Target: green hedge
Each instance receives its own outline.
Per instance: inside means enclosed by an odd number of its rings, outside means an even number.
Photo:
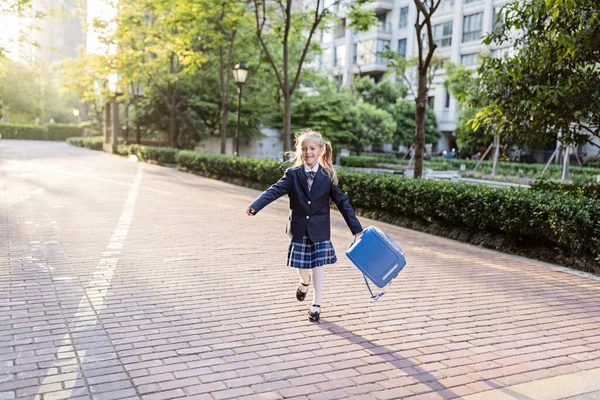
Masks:
[[[550,192],[572,197],[583,198],[583,197],[598,200],[600,200],[600,184],[594,183],[575,183],[569,184],[550,181],[543,179],[537,181],[531,185],[531,189],[537,191],[543,191]]]
[[[358,173],[339,170],[340,186],[348,195],[351,203],[354,207],[382,211],[395,215],[419,219],[430,223],[434,222],[445,226],[489,233],[510,237],[524,247],[531,245],[553,248],[557,247],[570,256],[584,256],[594,258],[600,256],[600,202],[591,199],[570,197],[542,191],[530,191],[514,188],[493,188],[477,185],[457,184],[443,181],[406,179],[395,175]]]
[[[599,168],[600,170],[600,155],[596,155],[598,156],[593,156],[587,157],[583,159],[582,163],[584,167]]]
[[[408,165],[409,160],[395,159],[382,157],[364,156],[350,156],[339,159],[342,166],[352,167],[373,168],[382,167],[402,169]],[[506,162],[500,162],[498,166],[498,174],[500,175],[534,179],[539,177],[544,167],[544,164],[533,164]],[[460,166],[464,164],[467,170],[472,170],[476,165],[478,161],[474,160],[434,158],[430,161],[423,161],[423,167],[437,171],[442,170],[460,170]],[[571,166],[570,171],[571,179],[576,182],[594,182],[596,179],[596,175],[600,174],[600,169],[596,168]],[[562,165],[551,164],[548,168],[545,174],[547,178],[560,179],[562,172]],[[477,172],[484,175],[491,174],[493,165],[492,161],[482,161]]]
[[[103,150],[103,144],[104,140],[103,136],[96,136],[94,137],[71,137],[66,139],[67,143],[74,146],[87,148],[93,150]]]
[[[70,137],[77,136],[81,136],[83,133],[83,129],[73,125],[63,124],[50,124],[42,126],[30,125],[4,124],[0,124],[0,134],[3,139],[37,140],[42,140],[63,141]]]
[[[81,136],[83,133],[83,129],[79,127],[74,125],[64,124],[49,124],[45,126],[47,130],[47,140],[64,141],[70,137]]]
[[[180,150],[174,148],[166,147],[149,146],[134,144],[119,144],[115,153],[125,156],[136,155],[141,161],[150,162],[162,165],[167,164],[176,164],[176,157]]]
[[[281,178],[286,167],[283,163],[270,159],[259,159],[229,156],[218,154],[184,150],[179,152],[176,159],[178,164],[181,169],[196,173],[222,178],[235,178],[268,185],[272,184]]]
[[[600,256],[600,202],[585,198],[578,198],[542,191],[530,191],[514,188],[491,188],[477,185],[457,184],[442,181],[405,179],[396,175],[362,173],[339,169],[340,187],[348,194],[351,204],[360,210],[384,212],[389,216],[406,217],[451,228],[500,236],[507,238],[524,248],[528,247],[558,249],[567,256],[591,259]],[[178,164],[185,170],[221,177],[239,178],[271,185],[280,178],[285,168],[283,164],[272,160],[262,160],[186,151],[181,151],[177,157]]]
[[[46,128],[43,126],[7,124],[0,124],[0,134],[3,139],[11,139],[34,140],[46,140]]]

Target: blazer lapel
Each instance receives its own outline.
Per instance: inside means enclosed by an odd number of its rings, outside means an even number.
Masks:
[[[300,183],[306,194],[310,199],[310,192],[308,186],[307,178],[302,165],[301,167],[297,169],[297,173]],[[314,186],[314,181],[313,184]]]

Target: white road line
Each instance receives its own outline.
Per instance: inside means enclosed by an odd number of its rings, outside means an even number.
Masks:
[[[81,332],[95,327],[98,321],[97,313],[102,308],[106,294],[110,287],[111,281],[121,253],[121,250],[126,239],[131,225],[142,176],[143,164],[139,164],[137,172],[120,216],[118,224],[94,272],[90,281],[85,288],[85,293],[80,302],[76,312],[69,325],[69,331]],[[41,395],[51,389],[50,385],[54,383],[52,376],[47,374],[42,383],[35,398],[41,400]],[[62,339],[63,345],[57,350],[57,354],[73,351],[74,345],[68,332]],[[79,374],[73,374],[73,378],[63,382],[65,388],[73,388]],[[61,365],[61,360],[57,357],[48,371],[55,370]],[[81,365],[85,358],[85,350],[79,353],[79,361]]]

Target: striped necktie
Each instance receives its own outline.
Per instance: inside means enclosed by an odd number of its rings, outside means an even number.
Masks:
[[[307,175],[307,180],[309,191],[311,190],[314,179],[315,179],[316,173],[315,171],[305,171],[306,177]]]

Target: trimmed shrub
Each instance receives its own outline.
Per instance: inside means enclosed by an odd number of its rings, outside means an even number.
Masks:
[[[258,159],[242,157],[237,157],[211,153],[205,153],[194,151],[182,150],[177,156],[177,162],[180,168],[184,170],[221,179],[224,178],[234,178],[241,179],[260,184],[269,185],[280,179],[285,171],[286,166],[282,163],[271,159]]]
[[[531,185],[531,189],[537,191],[543,191],[555,193],[566,196],[570,196],[580,198],[588,198],[598,200],[600,200],[600,184],[594,183],[575,183],[569,184],[542,179],[537,181]]]
[[[556,249],[568,257],[584,257],[589,260],[600,256],[600,203],[592,199],[571,197],[545,191],[531,191],[515,188],[492,188],[478,185],[458,184],[442,181],[409,179],[390,174],[370,174],[339,169],[338,173],[342,190],[347,193],[352,205],[362,211],[383,213],[388,217],[408,218],[448,228],[503,237],[522,248],[546,248],[556,253]],[[282,176],[285,166],[279,162],[188,151],[181,151],[176,158],[182,169],[218,178],[227,177],[259,182],[266,186],[275,182]]]
[[[4,139],[37,140],[46,140],[47,129],[43,126],[28,125],[6,124],[0,124],[0,134],[3,140]]]
[[[74,146],[81,147],[93,150],[103,150],[103,143],[104,139],[103,136],[96,136],[94,137],[70,137],[66,139],[67,143]]]
[[[593,156],[585,157],[582,162],[582,163],[584,167],[596,168],[600,168],[600,155],[595,155],[597,156]]]
[[[168,164],[176,164],[176,157],[179,151],[178,149],[167,147],[148,146],[133,144],[118,144],[115,153],[125,156],[136,155],[140,160],[161,165]]]
[[[81,136],[83,133],[83,129],[75,125],[63,124],[49,124],[45,126],[47,133],[46,140],[60,141],[64,141],[71,137]]]
[[[63,141],[70,137],[81,136],[84,130],[74,125],[62,124],[50,124],[42,126],[30,125],[6,124],[0,124],[0,133],[3,139],[42,140]]]
[[[350,167],[375,168],[381,167],[397,169],[401,169],[408,165],[409,160],[364,156],[350,156],[340,158],[340,165]],[[531,164],[507,162],[500,162],[498,166],[498,174],[500,175],[534,179],[540,176],[545,164]],[[439,158],[435,158],[430,161],[424,161],[422,166],[426,169],[429,168],[436,171],[443,170],[460,170],[460,166],[464,164],[467,170],[471,170],[477,165],[477,160],[449,159]],[[571,166],[570,171],[571,179],[575,182],[592,182],[596,180],[596,175],[600,174],[600,169],[575,167]],[[550,164],[545,175],[547,178],[560,179],[562,171],[562,165]],[[479,174],[487,175],[491,174],[493,165],[492,161],[482,161],[477,171]]]
[[[553,248],[558,247],[571,256],[586,256],[594,258],[600,255],[600,202],[591,199],[567,197],[558,194],[541,191],[530,191],[514,188],[491,188],[478,185],[458,184],[442,181],[409,179],[387,174],[368,174],[339,170],[340,187],[348,194],[351,203],[354,207],[387,212],[392,215],[403,216],[456,228],[464,228],[471,231],[480,231],[510,237],[517,243],[525,247],[533,245]]]

